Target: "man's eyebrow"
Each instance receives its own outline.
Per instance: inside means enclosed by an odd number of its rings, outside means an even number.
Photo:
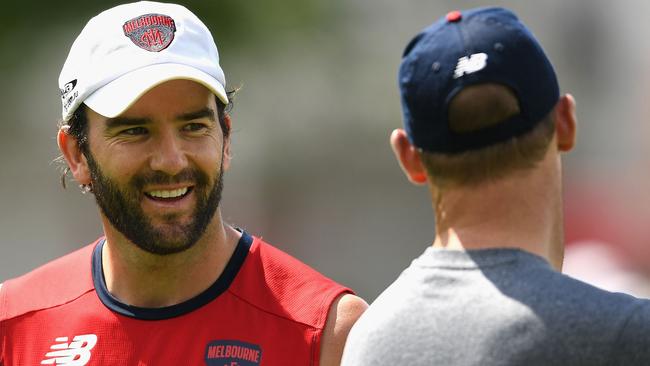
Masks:
[[[211,121],[215,122],[215,111],[208,107],[203,108],[203,109],[196,111],[185,113],[178,116],[177,117],[178,120],[187,121],[204,118],[208,118]]]
[[[151,118],[133,118],[117,116],[119,117],[108,118],[105,123],[107,129],[117,128],[118,127],[143,125],[151,123]],[[213,109],[207,107],[202,109],[195,111],[182,114],[177,116],[175,119],[183,121],[188,121],[197,119],[206,118],[214,122],[215,121],[215,113]]]
[[[119,117],[110,118],[106,120],[105,124],[107,129],[109,129],[126,126],[130,126],[143,125],[147,124],[151,122],[151,120],[147,118],[135,118],[121,117],[117,116]]]

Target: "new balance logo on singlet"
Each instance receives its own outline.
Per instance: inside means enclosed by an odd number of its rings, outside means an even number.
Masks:
[[[467,74],[470,74],[481,70],[486,67],[488,55],[484,53],[477,53],[469,56],[461,57],[458,61],[457,65],[455,69],[453,78],[455,79]]]
[[[97,336],[94,334],[88,334],[86,335],[80,335],[73,338],[72,342],[68,343],[68,337],[60,337],[55,339],[56,343],[49,348],[52,350],[45,355],[46,359],[41,362],[41,365],[85,366],[89,361],[91,357],[91,351],[97,342]]]

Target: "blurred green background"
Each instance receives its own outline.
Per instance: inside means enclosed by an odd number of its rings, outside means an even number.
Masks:
[[[181,2],[201,17],[213,32],[230,87],[240,87],[233,113],[233,165],[226,175],[223,208],[224,219],[259,236],[354,289],[370,302],[432,241],[434,230],[427,190],[409,185],[399,170],[387,143],[391,129],[402,126],[396,75],[403,47],[417,32],[450,10],[494,4],[512,8],[539,38],[556,67],[563,92],[572,92],[578,101],[579,147],[565,159],[568,241],[599,240],[650,247],[648,229],[644,221],[649,211],[647,129],[648,64],[649,4],[643,1],[565,0],[534,1],[315,0],[201,0]],[[82,195],[73,183],[66,191],[60,187],[55,136],[60,110],[57,77],[71,44],[91,15],[121,2],[71,0],[64,2],[14,2],[2,5],[0,16],[0,76],[4,84],[0,106],[4,117],[0,127],[0,155],[3,167],[0,182],[0,283],[96,239],[102,233],[92,197]],[[593,207],[602,208],[602,215],[592,219]]]

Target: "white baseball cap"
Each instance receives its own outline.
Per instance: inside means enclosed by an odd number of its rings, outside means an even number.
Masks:
[[[225,76],[219,64],[218,51],[210,31],[199,18],[181,5],[144,1],[109,8],[91,19],[73,43],[58,80],[62,101],[62,119],[67,122],[82,102],[101,115],[111,118],[120,115],[148,90],[168,80],[185,79],[196,81],[209,89],[224,103],[229,103],[225,88]]]

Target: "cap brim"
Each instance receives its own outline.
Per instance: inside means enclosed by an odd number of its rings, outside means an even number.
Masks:
[[[209,74],[195,68],[180,64],[165,63],[152,65],[132,71],[110,82],[86,98],[83,102],[94,111],[108,118],[113,118],[123,113],[145,93],[156,86],[166,81],[180,79],[192,80],[203,85],[215,94],[223,103],[228,104],[228,98],[223,84]]]

